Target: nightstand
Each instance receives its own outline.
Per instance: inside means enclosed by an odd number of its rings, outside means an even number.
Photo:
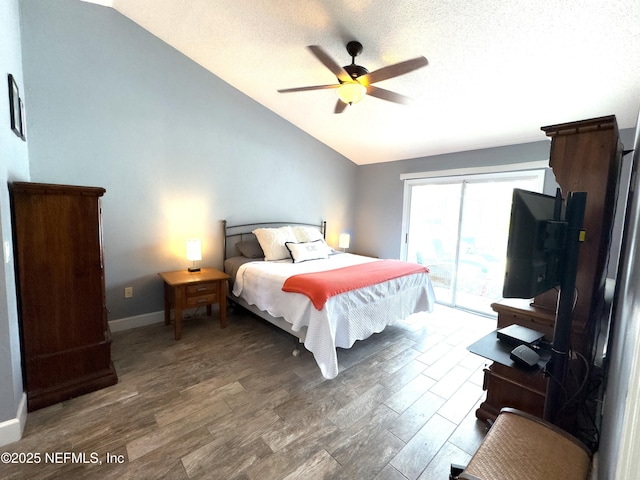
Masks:
[[[183,310],[202,306],[207,306],[207,314],[211,316],[211,304],[219,304],[220,328],[226,328],[226,301],[227,283],[231,276],[214,268],[203,268],[197,272],[190,272],[186,270],[158,273],[164,282],[165,325],[169,325],[171,308],[174,308],[174,335],[176,340],[181,339],[182,317]]]

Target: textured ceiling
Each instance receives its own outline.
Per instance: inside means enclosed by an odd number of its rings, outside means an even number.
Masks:
[[[639,0],[508,0],[392,0],[90,0],[97,4],[109,5],[258,102],[358,164],[367,164],[546,139],[540,126],[615,114],[621,129],[634,127],[640,105],[640,6]],[[410,105],[399,105],[368,96],[339,115],[332,113],[337,99],[334,90],[280,94],[277,89],[337,82],[336,77],[307,50],[307,45],[319,45],[342,66],[351,62],[344,45],[355,38],[365,46],[356,62],[372,71],[389,64],[423,55],[429,60],[429,66],[375,85],[411,97]]]

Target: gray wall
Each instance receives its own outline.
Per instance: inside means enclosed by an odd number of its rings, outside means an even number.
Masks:
[[[7,181],[28,180],[29,171],[27,143],[18,138],[10,128],[9,103],[7,92],[7,76],[10,72],[17,81],[21,96],[28,101],[25,95],[20,45],[19,0],[3,0],[0,4],[0,16],[2,27],[0,38],[0,93],[0,250],[5,249],[5,241],[10,253],[12,244],[11,221]],[[0,422],[15,419],[20,399],[23,393],[16,302],[14,266],[12,256],[7,263],[3,252],[0,277]]]
[[[612,329],[609,342],[609,354],[606,366],[608,376],[603,407],[602,432],[600,443],[600,467],[597,478],[604,480],[616,478],[616,474],[637,476],[638,459],[634,456],[638,448],[629,447],[629,443],[637,442],[640,423],[637,413],[639,400],[637,382],[633,383],[640,370],[638,362],[638,333],[640,329],[640,291],[639,287],[640,283],[640,180],[637,175],[640,164],[640,117],[639,115],[633,157],[633,194],[630,199],[628,209],[627,228],[623,236],[623,244],[613,309]],[[634,148],[632,143],[625,143],[627,149]]]
[[[162,288],[156,272],[186,268],[184,250],[187,237],[201,237],[203,244],[203,265],[222,267],[222,218],[234,223],[260,220],[329,221],[329,241],[337,245],[338,233],[353,222],[353,187],[357,166],[219,79],[112,9],[72,0],[23,0],[22,9],[24,72],[31,106],[29,110],[31,181],[102,186],[108,191],[103,199],[104,242],[107,301],[111,320],[162,310]],[[124,300],[123,287],[134,286],[134,298]]]

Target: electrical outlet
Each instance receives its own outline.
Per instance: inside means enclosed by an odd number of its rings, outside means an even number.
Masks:
[[[133,287],[125,287],[124,292],[124,298],[132,298],[133,296]]]

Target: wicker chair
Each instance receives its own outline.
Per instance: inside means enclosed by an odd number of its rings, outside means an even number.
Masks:
[[[512,408],[503,408],[472,459],[457,478],[461,480],[547,480],[555,479],[570,480],[586,480],[590,470],[590,451],[579,440],[555,426],[536,417]]]

